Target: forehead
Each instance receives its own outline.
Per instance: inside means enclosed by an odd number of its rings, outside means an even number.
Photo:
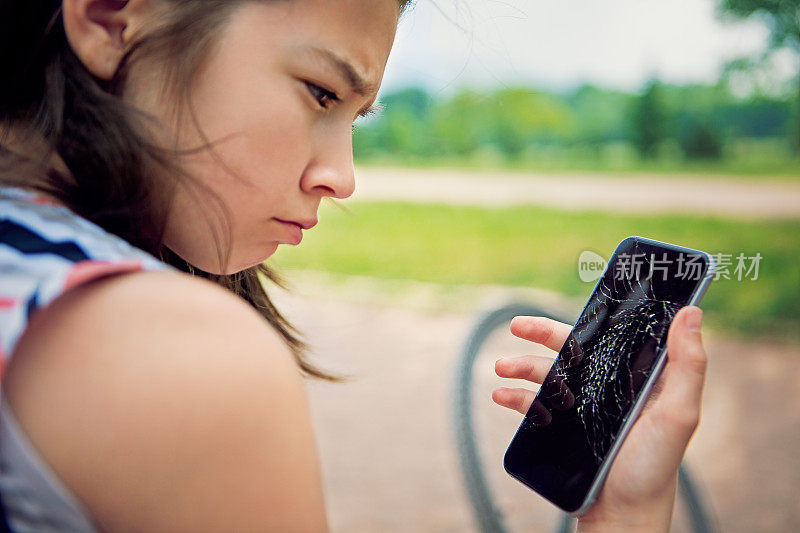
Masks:
[[[399,0],[292,0],[290,1],[264,4],[274,8],[270,31],[275,31],[274,36],[279,38],[279,47],[286,56],[319,60],[339,60],[352,66],[357,79],[361,77],[366,84],[365,89],[376,89],[379,84],[394,40],[399,14]]]

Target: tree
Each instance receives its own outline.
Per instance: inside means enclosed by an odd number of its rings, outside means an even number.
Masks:
[[[721,0],[720,9],[723,14],[728,14],[741,18],[746,18],[754,15],[763,17],[770,29],[770,44],[771,48],[789,47],[800,55],[800,0]],[[800,152],[800,70],[798,70],[797,105],[798,124],[795,150]]]
[[[492,98],[490,126],[493,140],[504,154],[511,160],[518,159],[531,141],[540,136],[557,137],[570,129],[572,123],[569,109],[561,101],[546,94],[526,87],[505,87],[494,92]]]
[[[489,119],[491,100],[488,96],[472,88],[465,87],[460,89],[448,99],[437,103],[431,112],[431,125],[434,139],[441,153],[465,156],[472,154],[491,135],[486,130],[486,125]]]
[[[699,159],[708,160],[716,160],[721,158],[723,154],[723,143],[718,131],[710,123],[702,122],[692,126],[680,139],[680,146],[686,158],[695,160]]]
[[[633,131],[635,144],[642,158],[648,159],[656,156],[659,144],[666,138],[665,118],[660,85],[657,80],[652,80],[648,85],[642,95],[635,104],[633,115]]]

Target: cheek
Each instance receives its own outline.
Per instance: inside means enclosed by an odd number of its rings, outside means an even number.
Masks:
[[[266,188],[272,190],[273,186],[293,181],[298,182],[303,170],[310,158],[310,136],[311,128],[307,106],[292,84],[298,81],[269,80],[267,76],[255,80],[244,75],[238,82],[225,84],[221,82],[210,84],[210,89],[202,93],[196,102],[198,120],[208,140],[215,144],[214,152],[222,159],[217,161],[210,153],[203,156],[203,164],[215,169],[213,180],[218,184],[236,189],[246,184],[262,190]],[[232,173],[225,172],[226,165]],[[222,92],[219,87],[227,87]]]

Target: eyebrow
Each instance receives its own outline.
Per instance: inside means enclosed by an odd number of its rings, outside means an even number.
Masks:
[[[368,82],[351,63],[341,57],[331,50],[313,45],[306,45],[297,48],[301,51],[311,52],[319,57],[324,59],[339,72],[339,74],[345,78],[354,92],[363,96],[369,95],[378,91],[379,85]],[[358,113],[358,116],[363,117],[376,113],[385,107],[374,102],[372,105],[363,107]]]

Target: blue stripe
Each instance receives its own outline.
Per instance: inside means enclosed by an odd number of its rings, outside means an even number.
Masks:
[[[55,242],[49,241],[27,228],[9,220],[2,220],[0,224],[0,241],[24,254],[49,254],[56,255],[74,263],[90,259],[86,254],[74,241],[63,241]]]
[[[39,294],[37,290],[32,296],[28,299],[26,307],[26,316],[29,321],[33,314],[40,306],[38,302],[38,296]]]

